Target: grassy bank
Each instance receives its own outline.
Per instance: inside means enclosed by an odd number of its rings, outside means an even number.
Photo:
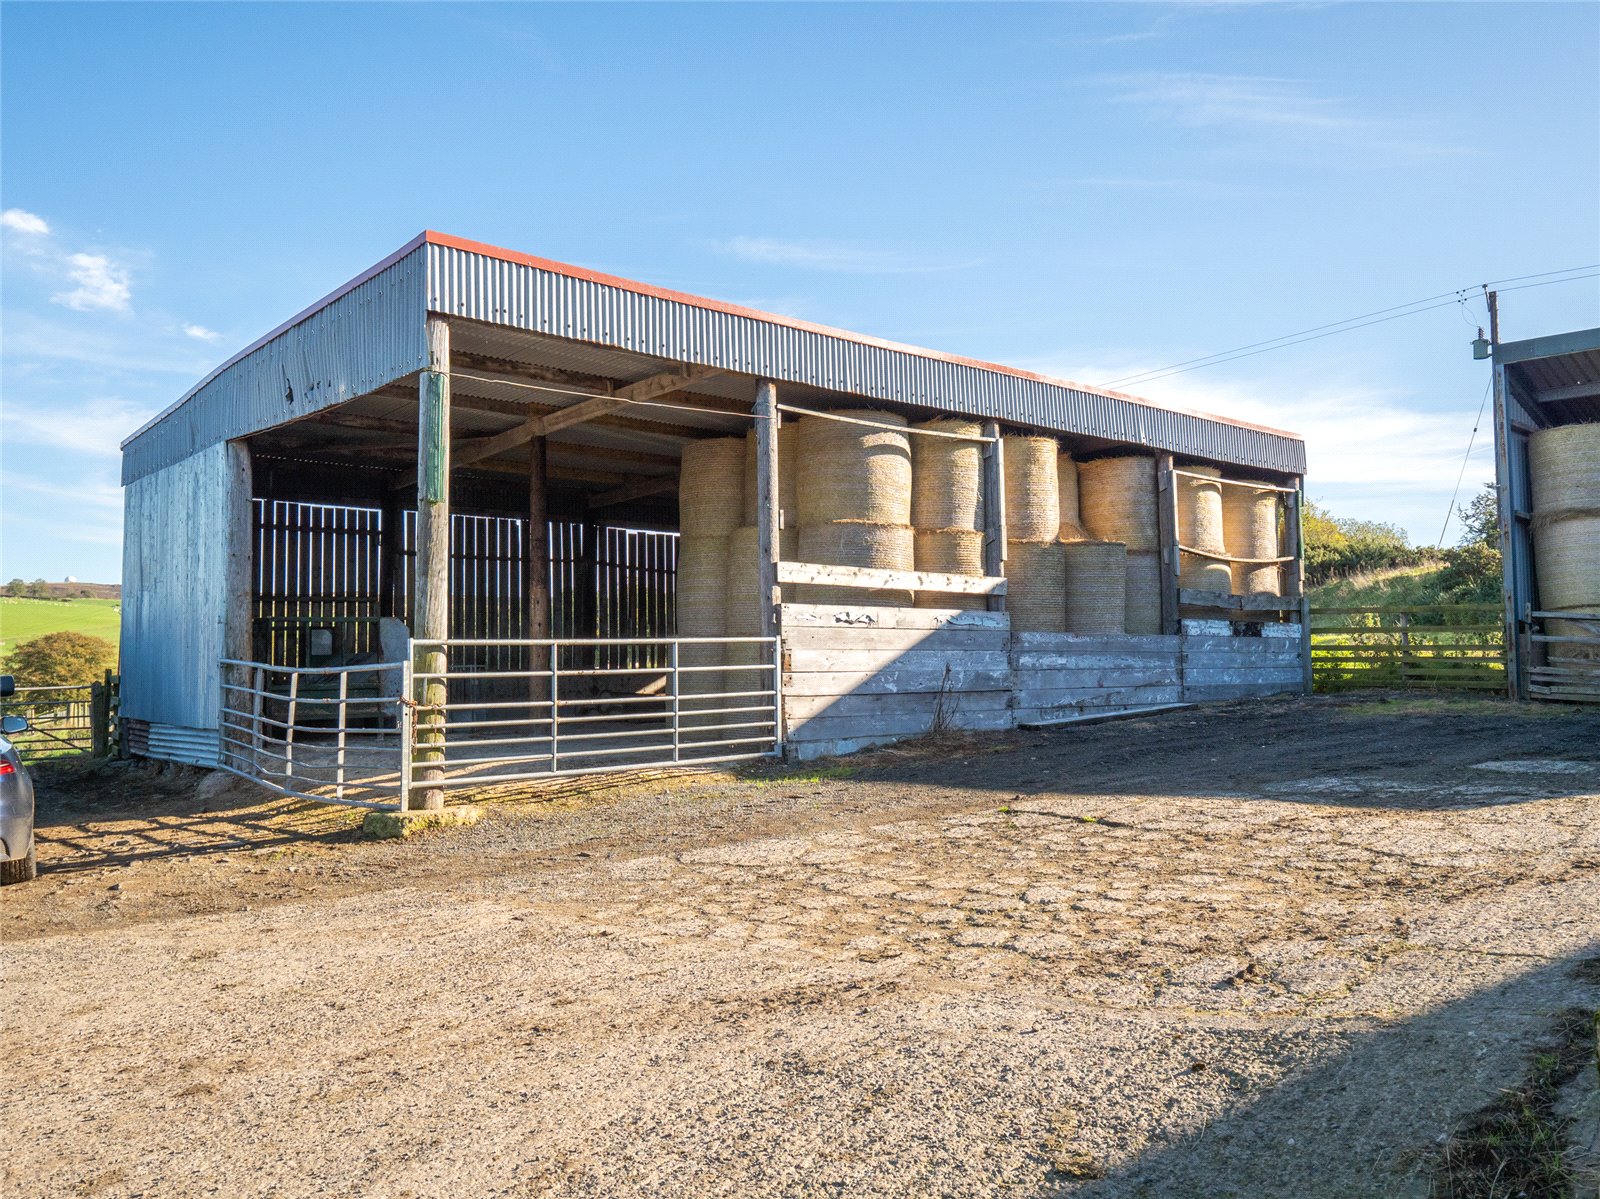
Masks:
[[[0,597],[0,660],[4,659],[19,644],[52,632],[73,631],[99,637],[117,645],[120,635],[120,600],[80,598],[65,600],[48,600]]]

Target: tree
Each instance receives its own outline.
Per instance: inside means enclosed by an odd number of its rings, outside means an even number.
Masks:
[[[18,645],[11,653],[8,665],[19,686],[75,686],[99,681],[107,669],[114,670],[117,665],[117,648],[104,639],[76,632],[63,631],[44,635]]]
[[[1476,545],[1499,547],[1499,520],[1497,487],[1492,483],[1485,483],[1476,495],[1465,505],[1457,509],[1463,532],[1458,544],[1463,548]]]
[[[19,577],[12,580],[5,586],[5,591],[7,595],[14,597],[20,597],[24,596],[27,585],[24,580]]]
[[[1411,565],[1421,560],[1421,552],[1411,546],[1404,531],[1393,524],[1349,518],[1336,518],[1314,502],[1307,501],[1303,515],[1304,549],[1307,580],[1312,585],[1319,585],[1331,579],[1361,571]]]

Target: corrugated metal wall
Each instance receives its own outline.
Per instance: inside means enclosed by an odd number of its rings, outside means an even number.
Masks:
[[[121,712],[129,718],[192,729],[218,728],[218,660],[223,657],[228,539],[229,489],[228,446],[221,442],[129,484],[125,490],[124,561],[121,618]]]
[[[430,311],[640,352],[671,360],[710,366],[882,400],[923,405],[1294,474],[1305,472],[1304,445],[1299,440],[1111,397],[693,305],[430,242],[427,304]]]
[[[176,463],[202,448],[275,426],[362,395],[422,368],[426,361],[425,311],[427,259],[421,246],[204,381],[153,424],[136,434],[123,450],[123,483],[128,483]]]

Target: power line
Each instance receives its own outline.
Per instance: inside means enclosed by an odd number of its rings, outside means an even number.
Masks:
[[[1486,384],[1461,468],[1444,521],[1436,547],[1441,550],[1451,517],[1455,511],[1460,490],[1473,448],[1490,392],[1492,381],[1492,375]]]
[[[1105,386],[1112,387],[1149,381],[1278,349],[1464,302],[1466,295],[1503,283],[1518,283],[1520,286],[1500,288],[1507,291],[1600,277],[1600,263],[1507,278],[1462,288],[1274,338],[1191,359],[1117,379]],[[1581,271],[1593,272],[1589,274],[1575,274]],[[1522,280],[1543,280],[1529,283]]]

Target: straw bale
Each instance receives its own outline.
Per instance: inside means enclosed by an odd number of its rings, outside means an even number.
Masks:
[[[684,536],[679,537],[676,580],[676,622],[678,635],[688,637],[719,637],[727,635],[725,595],[729,538],[725,536]]]
[[[933,530],[916,529],[914,536],[915,570],[981,577],[984,573],[983,555],[984,537],[982,531],[960,528]],[[915,599],[915,607],[936,609],[981,610],[987,607],[985,596],[931,592],[917,592]]]
[[[1127,545],[1130,554],[1158,551],[1159,547],[1157,517],[1155,459],[1145,455],[1124,455],[1095,459],[1078,464],[1082,524],[1089,536],[1097,540],[1120,541]]]
[[[1065,628],[1068,633],[1092,635],[1122,634],[1125,630],[1127,572],[1128,556],[1123,543],[1080,540],[1064,544],[1065,566]]]
[[[910,526],[851,520],[842,520],[803,526],[799,532],[799,560],[806,563],[878,569],[912,571],[915,563],[914,536]],[[809,584],[796,587],[796,603],[846,603],[858,605],[910,607],[914,599],[911,591],[867,589]]]
[[[1546,516],[1561,512],[1600,511],[1600,421],[1539,430],[1530,434],[1528,448],[1533,510],[1536,515]]]
[[[728,539],[724,600],[726,608],[726,627],[728,636],[761,636],[763,632],[758,553],[759,529],[753,526],[743,526],[732,533]],[[780,560],[795,561],[798,554],[798,530],[783,529],[779,533]]]
[[[1058,537],[1061,523],[1057,463],[1059,445],[1053,438],[1030,436],[1008,436],[1003,438],[1004,485],[1006,532],[1008,539],[1029,542],[1055,541]]]
[[[817,417],[804,417],[798,424],[797,460],[800,473],[797,502],[800,527],[839,521],[861,521],[894,526],[908,526],[911,520],[912,465],[909,433],[895,429],[879,429]],[[844,410],[837,414],[887,425],[906,425],[904,417],[874,410]]]
[[[725,537],[740,525],[743,513],[743,483],[745,439],[740,436],[697,440],[684,447],[681,461],[679,491],[679,529],[685,537]]]
[[[1540,517],[1534,525],[1535,561],[1541,609],[1600,612],[1600,510],[1555,517]]]
[[[797,424],[788,423],[780,425],[778,432],[778,502],[780,511],[786,514],[784,524],[798,528],[798,496],[797,450],[799,434]],[[743,526],[753,526],[759,524],[756,466],[756,435],[753,429],[747,436],[743,478]]]
[[[1223,488],[1223,513],[1224,543],[1230,556],[1256,559],[1276,557],[1279,553],[1279,503],[1277,493],[1269,490],[1255,490],[1240,486],[1231,486]],[[1236,562],[1231,564],[1232,590],[1234,594],[1282,594],[1281,571],[1278,565],[1254,565]]]
[[[911,442],[913,472],[911,522],[917,529],[936,530],[958,529],[977,530],[982,528],[982,444],[975,441],[958,441],[950,438],[912,435]],[[913,427],[972,436],[982,434],[981,422],[954,418],[941,418],[920,423]]]
[[[1006,606],[1012,629],[1018,632],[1066,632],[1065,571],[1065,545],[1052,539],[1048,541],[1008,541],[1006,568],[1007,583]]]
[[[1225,553],[1222,489],[1220,482],[1221,471],[1211,467],[1183,467],[1184,473],[1176,477],[1179,541],[1183,544],[1203,553],[1181,553],[1180,558],[1180,585],[1186,588],[1226,593],[1232,591],[1232,573],[1228,563],[1204,555]]]
[[[1060,518],[1058,537],[1063,542],[1087,540],[1088,536],[1083,527],[1080,513],[1078,465],[1069,453],[1061,452],[1057,459],[1057,471]]]
[[[1127,556],[1125,631],[1130,634],[1157,634],[1162,632],[1161,609],[1161,576],[1158,551],[1129,551]]]

